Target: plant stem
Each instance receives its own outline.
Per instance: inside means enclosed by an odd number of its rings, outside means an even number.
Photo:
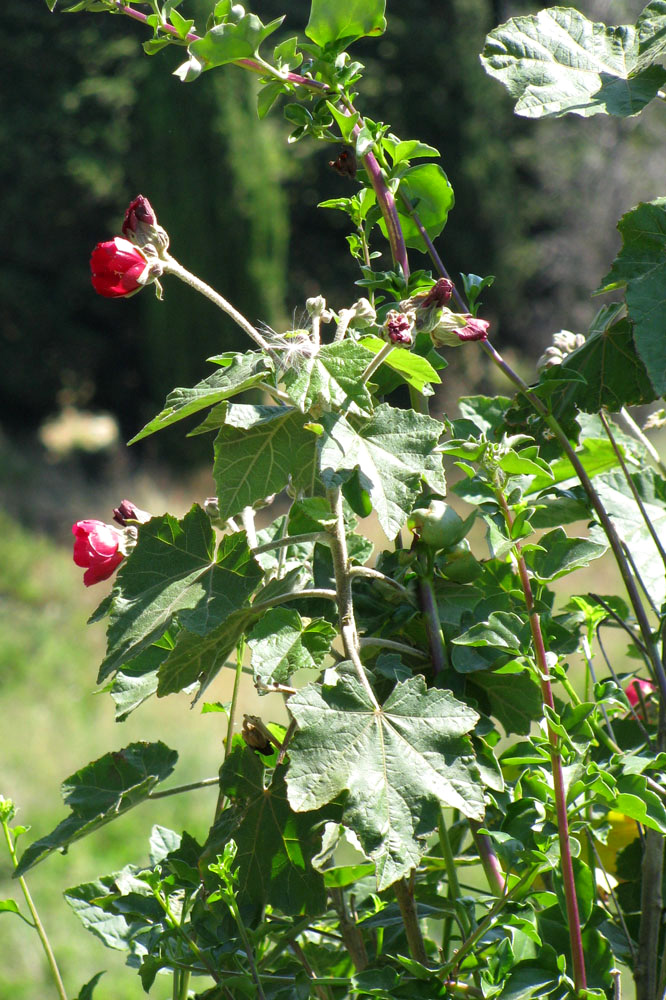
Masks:
[[[581,926],[576,893],[569,832],[563,769],[558,737],[548,722],[547,727],[554,787],[563,884],[573,965],[575,991],[579,993],[586,988],[586,978]],[[538,612],[535,606],[528,568],[518,543],[514,543],[513,549],[530,624],[544,703],[555,712],[548,661]],[[510,538],[513,525],[513,518],[502,490],[497,488],[496,495],[501,506]]]
[[[166,797],[186,792],[192,790],[213,786],[219,782],[219,777],[211,777],[194,782],[178,786],[168,789],[149,793],[147,798],[152,800]]]
[[[404,877],[395,882],[392,886],[399,906],[406,933],[407,940],[412,958],[423,965],[427,964],[427,957],[425,946],[418,919],[413,891]]]
[[[666,465],[662,460],[657,450],[644,432],[636,422],[625,406],[619,411],[621,419],[626,423],[629,430],[646,449],[657,466],[662,476],[666,477]]]
[[[162,896],[158,889],[154,889],[152,894],[163,910],[171,926],[181,937],[197,959],[208,972],[217,984],[221,981],[218,974],[215,970],[208,962],[196,943],[187,933],[180,923],[172,913],[169,905],[168,898]]]
[[[270,601],[255,603],[250,606],[251,610],[255,612],[262,612],[279,605],[303,598],[319,598],[337,601],[337,592],[331,589],[317,588],[310,588],[308,589],[295,591],[273,597]]]
[[[428,657],[420,650],[397,641],[385,639],[372,636],[374,637],[360,637],[359,642],[360,648],[376,647],[389,649],[422,660],[428,660]]]
[[[460,898],[460,887],[453,853],[447,828],[441,810],[438,820],[438,830],[440,846],[445,864],[447,876],[447,898],[454,902]],[[450,947],[452,924],[452,918],[449,913],[444,920],[442,936],[442,952],[445,958],[448,959]],[[462,929],[464,933],[469,933],[470,929],[469,923]]]
[[[246,534],[248,545],[254,552],[257,547],[257,540],[255,522],[255,516],[254,509],[250,506],[243,508],[241,515],[241,521]]]
[[[61,1000],[67,1000],[67,996],[57,962],[45,929],[42,923],[24,877],[19,875],[18,881],[22,891],[28,908],[32,917],[33,923],[42,945],[57,992]],[[19,867],[15,848],[7,820],[2,820],[2,826],[12,863],[14,868]]]
[[[480,833],[482,823],[470,819],[469,824],[471,833],[481,861],[482,866],[492,892],[497,896],[502,896],[506,890],[506,884],[503,871],[490,837],[486,834]]]
[[[431,661],[435,677],[446,668],[446,652],[433,585],[432,575],[425,574],[418,577],[417,591],[420,609],[425,619]]]
[[[395,344],[387,343],[372,360],[361,375],[359,379],[359,384],[365,384],[379,367],[390,353],[395,349]]]
[[[159,260],[163,273],[172,274],[206,297],[231,318],[256,344],[270,355],[272,352],[269,344],[246,318],[221,295],[211,287],[186,269],[171,256],[167,255]]]
[[[333,561],[336,585],[336,597],[338,608],[340,631],[346,656],[353,664],[360,682],[375,709],[380,707],[369,682],[359,654],[359,645],[354,612],[352,589],[352,579],[349,573],[349,565],[342,502],[342,495],[340,487],[327,490],[329,502],[336,517],[335,523],[330,529],[330,545]]]
[[[318,531],[295,536],[284,536],[270,541],[259,546],[253,547],[252,551],[254,555],[272,551],[277,548],[306,543],[312,541],[320,541],[328,538],[327,534],[323,531]]]
[[[394,588],[398,591],[405,597],[411,600],[411,595],[409,590],[397,581],[381,572],[366,566],[356,565],[349,568],[349,575],[353,577],[364,577],[378,580]]]
[[[666,701],[666,674],[660,657],[654,642],[649,622],[620,539],[610,518],[591,480],[558,421],[550,414],[547,408],[520,377],[504,360],[489,341],[480,341],[482,347],[496,365],[519,390],[554,433],[580,481],[604,529],[619,569],[640,629],[641,634],[652,669],[653,676],[659,687],[662,699]]]
[[[623,454],[616,441],[604,412],[600,410],[599,417],[620,465],[626,482],[630,489],[645,524],[654,542],[662,562],[666,569],[666,552],[650,518],[640,495],[627,467]]]
[[[338,916],[340,932],[343,940],[356,971],[361,972],[368,966],[368,957],[362,933],[355,921],[350,918],[341,889],[335,888],[330,890],[331,900]],[[348,980],[344,980],[344,985],[348,987]]]

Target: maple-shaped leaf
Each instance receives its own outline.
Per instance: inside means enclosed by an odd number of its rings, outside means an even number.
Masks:
[[[252,557],[244,532],[224,537],[216,548],[215,534],[208,517],[196,504],[181,522],[168,514],[153,519],[140,527],[137,545],[118,573],[114,586],[109,612],[110,622],[107,634],[107,655],[100,668],[98,683],[156,641],[169,627],[176,616],[181,625],[200,636],[206,635],[233,612],[243,606],[262,578],[262,571]]]
[[[299,726],[290,746],[290,763],[287,779],[291,807],[299,811],[318,809],[346,792],[342,822],[356,833],[366,854],[376,862],[378,889],[385,888],[417,866],[424,849],[424,838],[436,828],[441,806],[454,808],[471,818],[481,819],[484,813],[483,791],[468,734],[479,720],[476,712],[455,699],[450,692],[426,688],[422,675],[398,683],[381,709],[375,706],[357,679],[343,674],[334,686],[309,685],[290,698],[287,706]]]
[[[191,388],[176,388],[167,396],[163,410],[127,443],[132,444],[188,416],[229,398],[251,387],[270,374],[270,361],[263,354],[253,353],[221,356],[216,362],[223,366],[221,371],[217,371]]]
[[[295,407],[256,406],[233,403],[226,412],[225,424],[216,436],[214,474],[221,518],[228,518],[240,512],[243,508],[282,490],[291,478],[298,483],[302,477],[311,483],[314,468],[316,436],[306,428],[307,418]]]
[[[326,431],[320,439],[319,461],[321,478],[327,486],[338,486],[349,481],[357,469],[360,486],[368,493],[383,529],[389,538],[395,537],[414,506],[424,480],[441,494],[446,490],[441,454],[435,451],[442,432],[442,423],[412,410],[400,410],[383,403],[376,410],[372,418],[364,421],[335,414],[325,414],[321,421]]]
[[[146,799],[152,789],[173,772],[178,753],[159,741],[154,743],[135,742],[117,752],[110,752],[83,767],[64,781],[61,788],[64,801],[71,809],[70,814],[47,835],[34,842],[25,850],[14,876],[21,875],[57,850],[66,850],[71,843],[93,832]]]
[[[366,384],[360,381],[360,377],[373,358],[373,353],[353,340],[344,340],[322,346],[316,354],[304,358],[298,367],[287,371],[284,376],[285,387],[290,397],[302,412],[306,413],[317,405],[328,411],[332,408],[347,408],[351,413],[372,413],[372,398]]]
[[[340,806],[330,805],[313,813],[295,813],[288,801],[284,779],[284,767],[277,768],[272,776],[255,752],[246,747],[236,746],[222,767],[220,774],[220,787],[232,804],[222,814],[211,830],[203,852],[209,857],[221,852],[225,844],[232,838],[237,844],[238,886],[240,898],[248,898],[263,905],[269,904],[290,914],[305,913],[312,915],[322,912],[326,904],[326,894],[323,877],[312,865],[312,859],[321,851],[322,825],[329,820],[339,820]]]

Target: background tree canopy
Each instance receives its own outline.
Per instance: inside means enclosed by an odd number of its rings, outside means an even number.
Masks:
[[[88,257],[95,243],[118,234],[125,206],[138,191],[149,197],[170,235],[175,255],[234,302],[248,317],[278,327],[303,307],[305,298],[322,291],[334,307],[343,307],[342,290],[355,270],[345,248],[346,222],[339,213],[312,210],[318,201],[348,193],[353,182],[331,171],[328,161],[306,143],[286,146],[287,128],[278,109],[260,128],[255,109],[253,77],[231,67],[186,86],[165,72],[164,61],[178,62],[172,50],[147,59],[140,48],[146,34],[127,18],[50,16],[43,4],[16,4],[5,12],[4,93],[21,93],[21,101],[6,101],[0,125],[0,176],[3,192],[0,292],[0,424],[13,433],[33,430],[65,401],[115,413],[127,438],[160,406],[177,370],[185,385],[203,378],[200,356],[238,347],[240,334],[199,296],[167,279],[168,310],[147,293],[127,303],[99,299],[88,284]],[[604,274],[617,247],[615,219],[642,198],[649,198],[662,167],[653,110],[643,115],[641,131],[633,135],[633,120],[593,119],[581,130],[575,118],[526,123],[513,115],[510,98],[485,75],[477,59],[487,31],[513,14],[536,11],[540,4],[479,0],[413,0],[406,8],[389,0],[389,29],[384,37],[359,43],[354,54],[369,68],[363,83],[364,108],[372,118],[391,108],[392,124],[400,138],[418,138],[437,147],[456,193],[456,204],[438,247],[453,276],[463,271],[498,275],[484,311],[499,339],[535,357],[556,328],[584,331],[597,306],[587,295]],[[611,6],[598,0],[576,5],[590,17],[620,23],[633,19],[644,4],[624,0]],[[310,0],[292,0],[285,32],[304,20]],[[277,0],[262,0],[256,10],[265,21],[281,13]],[[173,454],[169,436],[152,445]],[[606,199],[588,197],[603,185]]]

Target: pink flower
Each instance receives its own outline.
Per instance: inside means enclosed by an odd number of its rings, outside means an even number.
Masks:
[[[427,292],[418,305],[418,308],[427,309],[434,306],[440,308],[447,304],[451,299],[454,286],[453,282],[449,279],[445,278],[440,278],[431,289]]]
[[[116,237],[112,240],[97,244],[92,253],[90,262],[93,288],[100,294],[106,297],[127,297],[135,293],[146,283],[150,266],[144,255],[127,240],[120,237]]]
[[[87,587],[109,578],[123,559],[124,555],[120,548],[123,538],[122,533],[112,526],[97,520],[85,520],[74,523],[71,530],[75,537],[73,553],[73,560],[77,566],[87,568],[82,581]]]
[[[464,317],[466,321],[466,325],[461,329],[457,331],[457,335],[461,341],[468,341],[487,340],[487,332],[490,324],[488,321],[466,314]]]
[[[625,689],[625,693],[632,707],[636,707],[641,708],[641,700],[646,703],[649,701],[651,695],[656,689],[655,685],[650,681],[635,678],[629,682]]]
[[[413,340],[413,319],[403,313],[396,310],[390,310],[387,315],[384,325],[385,337],[391,344],[407,347],[411,347]]]

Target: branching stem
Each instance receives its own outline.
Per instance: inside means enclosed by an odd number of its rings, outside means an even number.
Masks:
[[[569,832],[563,768],[558,736],[548,723],[547,729],[549,740],[555,799],[563,883],[572,956],[575,988],[578,994],[586,988],[585,961],[582,940],[582,931],[577,901]],[[530,625],[544,704],[554,712],[555,708],[547,656],[541,626],[540,617],[535,605],[528,569],[518,543],[513,548]],[[510,538],[513,525],[513,517],[501,489],[496,489],[496,495],[501,507]]]

